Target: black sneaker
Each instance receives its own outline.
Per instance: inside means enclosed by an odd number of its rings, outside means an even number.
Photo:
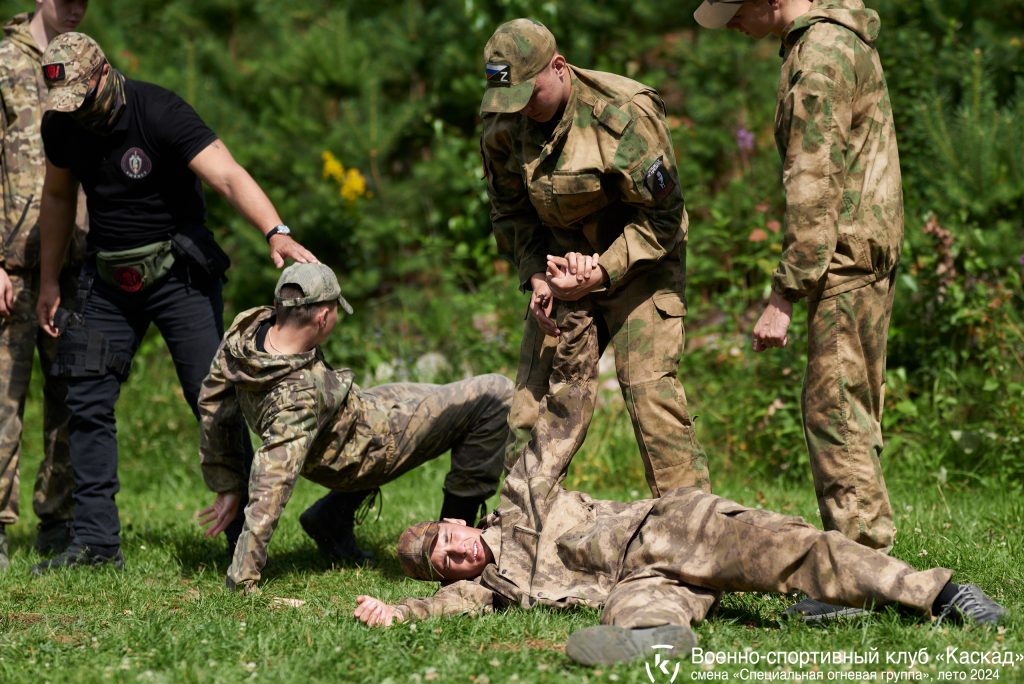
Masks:
[[[319,510],[315,503],[301,515],[299,519],[300,524],[307,535],[315,542],[320,553],[331,561],[346,563],[363,563],[373,558],[373,553],[359,548],[355,539],[351,524],[337,529],[328,521],[318,514]]]
[[[574,632],[566,643],[565,654],[576,662],[590,666],[615,664],[653,657],[655,653],[662,655],[661,660],[676,658],[689,658],[698,639],[690,627],[670,624],[653,628],[631,629],[609,625],[603,625],[586,628]]]
[[[40,555],[47,556],[61,553],[67,549],[72,539],[71,522],[64,520],[48,521],[39,523],[35,544],[35,548]]]
[[[805,622],[812,623],[847,617],[861,616],[867,613],[864,609],[827,603],[809,598],[805,598],[786,609],[782,614],[786,617],[797,617]]]
[[[1006,614],[1006,609],[986,595],[978,586],[971,584],[962,585],[950,602],[940,610],[936,625],[947,619],[957,622],[966,622],[968,619],[979,624],[995,624]]]
[[[94,566],[111,565],[116,569],[120,570],[124,568],[124,558],[119,547],[112,553],[106,554],[88,546],[72,543],[65,551],[50,559],[33,566],[31,570],[34,575],[41,575],[51,571],[67,568]]]

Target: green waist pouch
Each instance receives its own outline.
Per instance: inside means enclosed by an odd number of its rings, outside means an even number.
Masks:
[[[125,292],[133,293],[142,291],[168,274],[174,263],[175,258],[171,241],[167,240],[146,245],[128,250],[118,251],[100,251],[96,253],[96,261],[97,273],[103,281]]]

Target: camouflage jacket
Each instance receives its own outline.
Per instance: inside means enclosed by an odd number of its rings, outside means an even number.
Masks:
[[[536,123],[519,114],[491,114],[484,119],[481,146],[491,206],[491,220],[500,255],[514,263],[524,290],[532,274],[546,270],[546,254],[573,251],[600,254],[600,262],[608,274],[612,291],[639,271],[660,261],[686,240],[687,220],[683,197],[676,178],[675,159],[662,101],[654,90],[632,80],[612,74],[569,67],[573,84],[568,104],[549,141]]]
[[[242,444],[244,425],[238,414],[263,441],[254,457],[248,487],[250,502],[228,577],[239,587],[257,582],[266,561],[269,542],[299,475],[332,489],[347,491],[367,489],[384,484],[396,449],[388,424],[388,407],[359,391],[350,370],[334,370],[326,363],[319,349],[296,355],[274,355],[258,351],[254,342],[259,325],[274,315],[271,307],[258,307],[237,315],[214,359],[200,392],[200,462],[207,487],[216,492],[239,492],[246,487]]]
[[[6,270],[33,269],[38,266],[39,252],[38,218],[45,170],[45,159],[40,130],[42,115],[42,97],[47,92],[41,69],[42,54],[28,28],[31,14],[25,13],[14,17],[4,27],[4,37],[0,44],[0,222],[0,266]],[[75,232],[73,252],[80,255],[84,242],[85,211],[79,195],[79,229]]]
[[[403,620],[468,613],[477,614],[512,604],[528,608],[538,604],[561,608],[577,605],[596,607],[602,606],[619,578],[627,548],[656,501],[651,499],[625,503],[594,499],[583,493],[566,491],[561,484],[571,457],[540,459],[527,448],[516,462],[503,484],[499,506],[482,524],[484,541],[492,551],[496,562],[487,566],[480,577],[448,584],[431,597],[403,599],[397,606],[398,619]]]
[[[877,14],[859,0],[820,0],[788,27],[782,39],[783,66],[779,82],[775,134],[782,161],[786,203],[784,248],[780,263],[773,276],[773,289],[792,301],[808,296],[817,298],[836,295],[886,277],[899,262],[903,235],[903,206],[901,177],[891,102],[875,43],[881,25]]]

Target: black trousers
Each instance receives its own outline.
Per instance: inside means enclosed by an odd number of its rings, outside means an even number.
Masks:
[[[195,280],[186,267],[178,263],[166,277],[143,292],[128,293],[95,278],[83,304],[79,304],[85,327],[106,337],[109,357],[133,357],[151,323],[156,325],[169,348],[186,401],[198,420],[198,394],[223,335],[223,306],[220,281]],[[89,373],[75,372],[67,378],[68,392],[70,456],[75,480],[73,529],[76,542],[92,546],[114,547],[120,545],[120,524],[115,498],[120,486],[117,472],[118,452],[116,436],[115,405],[128,374],[123,368],[105,367]],[[237,521],[226,533],[236,538],[243,522],[244,501]],[[246,440],[246,468],[253,458],[251,444]]]

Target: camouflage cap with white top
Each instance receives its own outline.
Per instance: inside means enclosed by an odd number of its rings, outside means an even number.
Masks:
[[[44,111],[73,112],[81,106],[90,87],[90,79],[107,60],[100,46],[88,35],[76,32],[66,32],[55,37],[48,45],[41,60],[44,79],[48,87],[48,92],[43,103]]]

